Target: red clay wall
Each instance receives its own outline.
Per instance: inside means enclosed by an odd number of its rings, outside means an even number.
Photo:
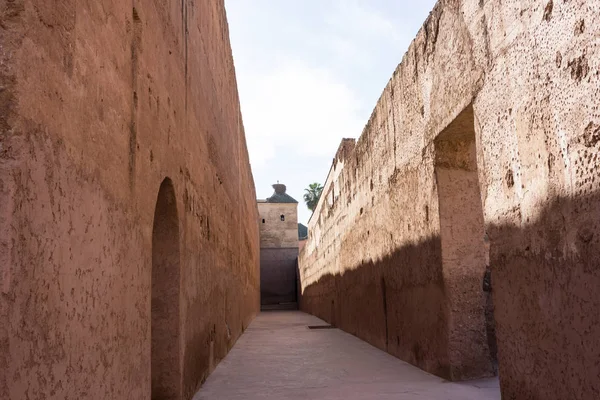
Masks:
[[[259,309],[259,241],[254,186],[246,149],[223,1],[150,1],[0,0],[0,399],[146,399],[150,397],[150,304],[153,220],[159,187],[167,176],[173,181],[180,233],[180,335],[181,389],[187,399],[230,348]]]
[[[332,165],[321,200],[309,223],[309,238],[298,259],[302,288],[301,307],[395,355],[433,373],[454,379],[489,375],[493,365],[479,356],[495,344],[487,340],[489,303],[482,287],[486,269],[482,256],[462,255],[470,247],[459,243],[456,254],[447,252],[448,238],[471,237],[475,246],[488,246],[502,398],[531,400],[596,399],[600,396],[600,312],[600,268],[600,182],[598,178],[600,146],[600,2],[539,0],[526,2],[462,0],[440,0],[425,23],[384,90],[363,133],[353,149],[344,141]],[[471,107],[481,208],[475,206],[475,197],[458,188],[449,191],[457,198],[456,207],[444,208],[446,189],[436,173],[437,139]],[[463,265],[448,264],[448,255],[460,262],[471,257],[479,270],[460,271]],[[459,180],[453,171],[445,177],[467,188],[477,183],[474,176]],[[482,211],[484,230],[462,220]]]

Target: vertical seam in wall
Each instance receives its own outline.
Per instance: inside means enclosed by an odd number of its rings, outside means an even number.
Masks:
[[[188,4],[186,0],[182,0],[182,6],[183,28],[183,34],[185,66],[184,68],[185,72],[185,111],[187,117],[188,103]]]
[[[131,51],[131,68],[132,100],[130,126],[129,149],[129,181],[131,193],[133,195],[135,187],[136,152],[137,144],[137,118],[138,96],[137,92],[139,65],[139,58],[141,39],[141,20],[135,5],[135,0],[132,0],[132,28]]]
[[[382,299],[383,303],[384,323],[385,329],[385,346],[386,352],[388,351],[389,339],[388,321],[387,304],[387,291],[386,284],[384,276],[383,277],[382,275],[381,280]]]

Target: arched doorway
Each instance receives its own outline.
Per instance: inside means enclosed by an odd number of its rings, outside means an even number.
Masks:
[[[152,241],[152,268],[151,327],[151,399],[156,400],[180,400],[181,386],[180,347],[179,343],[180,333],[179,314],[180,272],[179,228],[175,192],[172,182],[169,178],[165,178],[160,187],[155,208]]]

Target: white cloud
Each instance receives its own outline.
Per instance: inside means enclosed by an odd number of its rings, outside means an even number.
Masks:
[[[355,93],[326,69],[309,66],[302,62],[288,62],[252,79],[244,79],[240,85],[241,102],[250,151],[250,155],[253,166],[258,167],[265,165],[274,155],[277,147],[295,148],[300,156],[333,156],[342,137],[358,137],[364,123],[359,113],[360,104]]]
[[[348,36],[353,37],[360,41],[371,41],[386,37],[386,42],[400,40],[400,34],[393,22],[383,14],[373,9],[369,6],[369,2],[354,0],[335,0],[336,11],[328,16],[327,21],[330,27]]]

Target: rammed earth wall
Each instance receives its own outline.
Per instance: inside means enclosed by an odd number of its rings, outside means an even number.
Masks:
[[[259,240],[254,186],[245,142],[223,1],[150,1],[0,0],[0,399],[148,399],[157,395],[150,380],[160,382],[178,398],[190,398],[207,374],[224,357],[259,309]],[[155,331],[162,321],[170,321],[166,332]],[[161,369],[170,379],[154,378]],[[175,343],[172,353],[166,343]]]
[[[501,387],[504,399],[563,399],[567,398],[596,399],[600,394],[599,368],[600,350],[600,298],[596,292],[600,284],[600,158],[600,3],[591,1],[475,1],[441,0],[428,18],[384,90],[359,140],[342,142],[331,169],[321,200],[309,223],[309,238],[300,255],[302,308],[400,358],[440,376],[457,380],[494,375],[494,322],[484,286],[489,264]]]

